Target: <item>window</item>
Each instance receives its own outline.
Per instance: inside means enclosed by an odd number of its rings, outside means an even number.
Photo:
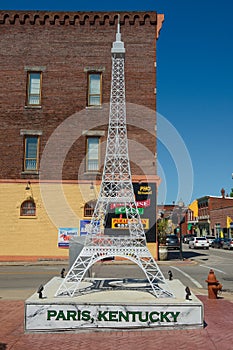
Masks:
[[[27,200],[23,202],[20,209],[20,216],[35,216],[36,214],[36,206],[34,201],[32,200]]]
[[[101,93],[102,95],[102,74],[100,73],[89,73],[88,76],[88,106],[100,106],[102,102]]]
[[[28,72],[28,77],[27,96],[27,105],[34,106],[40,106],[41,104],[41,85],[42,73],[40,72]]]
[[[84,207],[84,217],[92,217],[92,215],[93,215],[96,203],[95,201],[91,201],[87,203],[86,203]]]
[[[38,169],[38,163],[39,137],[37,136],[25,136],[24,139],[24,171],[37,171]]]
[[[86,169],[88,171],[98,171],[99,169],[99,137],[88,137],[87,140],[87,162]]]

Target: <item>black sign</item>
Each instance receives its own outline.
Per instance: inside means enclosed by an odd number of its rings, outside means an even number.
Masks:
[[[147,242],[156,242],[156,183],[133,183],[133,187],[135,196],[135,200],[138,208],[140,207],[143,208],[143,214],[140,214],[140,217],[150,224],[144,226]],[[129,235],[129,229],[124,229],[121,225],[121,229],[111,224],[115,221],[113,219],[127,218],[126,213],[120,214],[116,214],[116,207],[120,207],[120,203],[111,203],[107,209],[107,214],[105,218],[105,234],[110,235],[118,236],[123,235]]]

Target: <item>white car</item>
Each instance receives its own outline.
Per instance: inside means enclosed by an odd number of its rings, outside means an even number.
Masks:
[[[215,238],[215,236],[207,235],[206,238],[209,243],[209,245],[210,247]]]
[[[209,249],[209,243],[205,237],[193,237],[189,242],[189,248],[195,249],[196,248]]]

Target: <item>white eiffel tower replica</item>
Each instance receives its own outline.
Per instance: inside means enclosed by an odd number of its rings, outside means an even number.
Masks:
[[[112,70],[111,93],[108,135],[105,160],[100,191],[83,249],[78,256],[57,291],[55,296],[66,296],[73,297],[79,290],[81,282],[92,265],[103,258],[114,257],[122,257],[130,260],[138,265],[144,273],[151,287],[151,293],[158,297],[174,297],[173,293],[169,290],[164,277],[148,249],[146,245],[146,239],[144,230],[136,204],[131,177],[130,162],[129,163],[126,117],[125,87],[124,72],[124,59],[125,53],[124,42],[121,41],[120,24],[118,19],[116,39],[112,47]],[[110,205],[114,203],[125,207],[126,215],[128,222],[128,233],[124,235],[115,234],[113,229],[109,235],[105,235],[105,221]]]

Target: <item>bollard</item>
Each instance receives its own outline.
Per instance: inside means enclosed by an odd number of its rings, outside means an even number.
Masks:
[[[168,271],[169,280],[172,280],[173,279],[173,275],[171,270]]]
[[[188,286],[185,288],[186,296],[186,300],[192,300],[188,298],[191,296],[191,292],[189,287]]]
[[[216,277],[213,270],[211,269],[209,272],[208,277],[206,281],[208,285],[208,298],[211,299],[217,299],[217,296],[218,292],[222,290],[222,286],[216,278]]]
[[[61,278],[65,278],[64,273],[65,275],[65,269],[64,267],[61,271]]]
[[[39,295],[39,299],[43,299],[43,295],[42,292],[44,289],[43,285],[40,285],[40,286],[37,291],[37,292]]]

